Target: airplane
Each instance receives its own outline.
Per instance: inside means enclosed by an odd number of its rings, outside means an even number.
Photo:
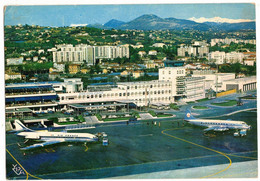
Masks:
[[[252,127],[251,126],[246,124],[245,122],[241,121],[222,120],[218,120],[202,119],[198,119],[193,116],[190,111],[191,110],[187,110],[185,116],[184,121],[186,121],[191,124],[199,126],[207,127],[209,127],[203,130],[206,132],[211,130],[216,131],[226,131],[232,129],[244,131],[244,130],[248,130]]]
[[[98,141],[98,137],[92,134],[88,133],[74,133],[60,132],[42,131],[38,131],[27,128],[21,121],[17,120],[16,119],[14,123],[15,125],[17,132],[18,130],[17,135],[28,139],[40,141],[44,141],[41,143],[33,144],[33,145],[22,148],[20,149],[23,150],[28,150],[33,148],[42,147],[49,145],[65,142],[91,142]]]

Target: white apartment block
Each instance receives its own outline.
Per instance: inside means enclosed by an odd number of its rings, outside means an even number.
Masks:
[[[217,64],[223,64],[225,60],[225,52],[214,51],[216,52],[212,52],[208,54],[208,60],[211,61],[215,62]]]
[[[243,43],[256,44],[256,40],[255,39],[247,40],[240,40],[232,38],[230,39],[231,38],[227,38],[223,39],[211,39],[210,45],[213,46],[215,46],[217,44],[230,44],[231,42],[236,43]]]
[[[243,63],[244,55],[243,53],[237,52],[229,52],[231,53],[226,53],[225,57],[226,63],[241,63],[241,64]]]
[[[208,60],[217,63],[215,64],[231,63],[243,63],[244,55],[243,53],[237,52],[232,52],[228,53],[216,51],[214,52],[212,52],[208,54]]]
[[[6,73],[5,76],[5,80],[16,79],[22,79],[22,77],[21,73]]]
[[[10,58],[6,59],[6,64],[9,65],[18,65],[23,64],[23,57],[18,57],[20,58]]]
[[[196,56],[203,57],[208,55],[209,51],[209,47],[207,46],[181,46],[181,47],[177,49],[177,55],[180,56],[184,57],[187,56]]]
[[[92,46],[81,44],[74,47],[70,44],[65,44],[61,45],[56,45],[56,49],[53,52],[53,62],[63,62],[80,63],[84,63],[85,60],[87,64],[92,65],[94,64],[94,50]]]
[[[73,47],[73,45],[69,44],[65,44],[61,45],[56,45],[56,49],[54,50],[53,51],[53,62],[65,62],[78,63],[82,63],[86,62],[89,65],[94,65],[97,58],[98,59],[113,59],[118,57],[121,58],[125,57],[129,58],[129,47],[124,45],[114,46],[92,46],[84,44],[80,44]]]

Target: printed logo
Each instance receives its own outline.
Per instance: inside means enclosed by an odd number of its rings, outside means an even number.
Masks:
[[[25,175],[25,173],[22,169],[21,167],[17,166],[17,164],[13,165],[15,164],[12,164],[13,168],[11,169],[18,175]]]

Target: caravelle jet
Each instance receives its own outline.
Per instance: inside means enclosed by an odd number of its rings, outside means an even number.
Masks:
[[[37,131],[27,128],[21,121],[17,120],[14,122],[16,129],[19,133],[17,133],[18,136],[22,136],[28,139],[43,141],[42,143],[34,144],[30,146],[22,148],[20,149],[22,150],[26,150],[39,147],[43,147],[47,145],[58,144],[56,143],[67,142],[89,142],[98,141],[98,137],[92,134],[88,133],[71,133],[59,132],[41,131]]]
[[[191,124],[199,126],[207,127],[209,127],[203,130],[206,132],[211,130],[216,131],[226,131],[231,129],[240,130],[248,130],[252,127],[251,126],[246,124],[245,122],[241,121],[222,120],[218,120],[202,119],[198,119],[193,116],[189,110],[187,110],[185,116],[184,120],[190,123]]]

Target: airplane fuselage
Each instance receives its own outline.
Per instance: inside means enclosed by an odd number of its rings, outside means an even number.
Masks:
[[[87,133],[72,133],[54,132],[43,132],[38,131],[34,132],[23,132],[16,134],[19,136],[23,136],[28,139],[40,140],[44,141],[55,140],[65,141],[84,142],[97,141],[98,138],[94,135]]]
[[[191,124],[199,126],[210,127],[216,126],[220,127],[224,127],[230,129],[250,129],[250,125],[249,127],[245,122],[241,121],[234,121],[218,120],[214,120],[198,119],[194,119],[192,120],[185,120],[187,121]]]

